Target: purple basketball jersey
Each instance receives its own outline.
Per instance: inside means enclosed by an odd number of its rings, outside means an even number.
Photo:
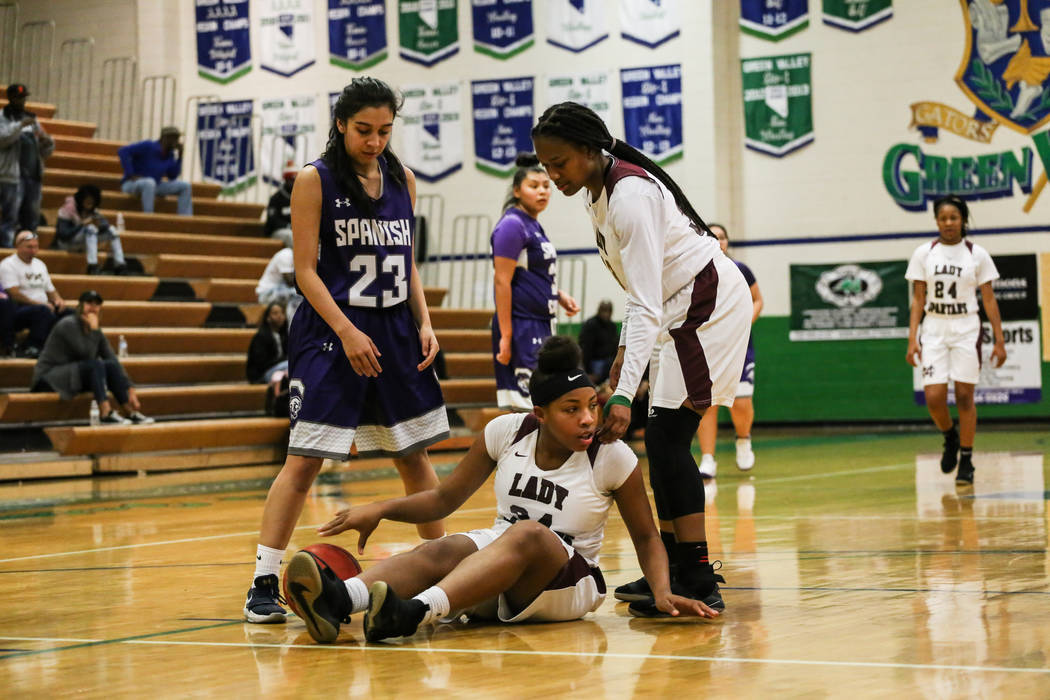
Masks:
[[[515,269],[511,284],[512,298],[512,315],[540,320],[548,320],[555,316],[557,300],[556,269],[556,252],[553,244],[549,242],[539,222],[516,207],[509,207],[495,227],[491,239],[493,255],[518,260],[520,265]],[[520,260],[524,250],[525,260]]]

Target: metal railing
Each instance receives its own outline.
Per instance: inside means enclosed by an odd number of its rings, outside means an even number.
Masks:
[[[90,121],[92,113],[92,101],[95,96],[95,87],[93,83],[94,53],[94,38],[76,38],[65,40],[60,44],[57,71],[56,104],[61,106],[63,119]]]
[[[98,133],[101,138],[124,141],[131,141],[139,135],[140,130],[136,121],[135,91],[137,84],[137,60],[133,57],[115,57],[103,60],[98,117]]]
[[[18,3],[0,3],[0,36],[13,38],[12,40],[0,42],[0,77],[5,85],[16,81],[14,73],[14,65],[16,53],[19,7]]]
[[[147,76],[142,80],[139,105],[139,126],[138,139],[155,138],[163,127],[175,124],[176,96],[176,80],[174,76],[169,74]]]
[[[36,101],[48,101],[51,97],[51,77],[54,58],[55,26],[54,21],[38,21],[24,24],[19,31],[16,42],[14,67],[12,73],[14,82],[24,83],[29,87]]]
[[[558,323],[580,323],[587,317],[584,311],[588,309],[586,302],[587,274],[588,269],[586,257],[581,255],[559,255],[557,259],[557,274],[556,281],[559,287],[573,297],[579,305],[580,312],[571,318],[559,305],[556,319]]]
[[[492,272],[488,238],[493,227],[490,216],[482,215],[460,215],[453,218],[451,234],[429,237],[429,250],[425,269],[421,272],[425,284],[448,289],[443,305],[455,308],[490,308],[492,304]]]
[[[191,95],[186,98],[183,119],[183,141],[187,146],[183,154],[183,165],[182,176],[186,179],[192,181],[200,181],[203,176],[203,168],[200,160],[198,140],[198,114],[199,106],[203,104],[220,101],[219,96],[214,94],[207,94],[203,95]]]

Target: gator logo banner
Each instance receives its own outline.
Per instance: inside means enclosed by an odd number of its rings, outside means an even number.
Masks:
[[[259,15],[260,68],[288,78],[315,63],[314,39],[313,8],[313,0],[264,0]]]
[[[496,58],[504,60],[524,51],[534,45],[534,33],[532,0],[472,0],[473,35],[475,51]]]
[[[400,54],[403,59],[429,67],[457,53],[459,49],[457,0],[398,0]]]
[[[892,0],[823,0],[823,20],[825,24],[854,32],[862,31],[891,18],[892,14]]]
[[[408,86],[403,87],[404,104],[400,116],[404,125],[400,130],[402,146],[399,152],[405,164],[411,168],[417,178],[427,182],[435,182],[459,170],[463,161],[463,129],[460,85],[457,81],[439,84]]]
[[[625,137],[627,142],[644,153],[661,166],[683,156],[683,130],[681,65],[671,65],[621,70],[622,99]]]
[[[789,337],[790,341],[845,340],[883,338],[906,338],[908,334],[909,310],[909,288],[904,276],[908,261],[869,262],[830,264],[790,264],[791,318]]]
[[[806,28],[809,21],[808,0],[740,0],[741,10],[739,23],[743,32],[771,41],[779,41]]]
[[[196,0],[196,23],[198,74],[202,77],[223,84],[229,83],[251,71],[249,0]]]
[[[197,117],[197,135],[203,181],[221,184],[223,194],[233,194],[254,183],[256,178],[252,138],[252,116],[253,104],[251,100],[199,103]]]
[[[798,54],[742,60],[743,94],[745,121],[745,144],[748,148],[777,157],[781,157],[814,141],[812,110],[811,53]]]
[[[331,64],[350,69],[360,71],[379,63],[387,58],[386,10],[384,0],[328,0],[329,59]]]
[[[608,32],[606,28],[605,7],[607,0],[547,0],[548,14],[547,41],[554,46],[578,53],[590,48],[608,37]]]
[[[507,79],[475,81],[471,83],[476,165],[483,172],[502,177],[511,175],[515,169],[514,163],[518,152],[533,150],[530,132],[534,119],[533,77]]]
[[[317,141],[317,97],[310,95],[301,96],[268,98],[260,101],[260,112],[262,121],[259,154],[261,175],[266,182],[277,185],[282,181],[282,175],[286,162],[292,160],[297,171],[302,165],[313,160],[320,151]]]
[[[678,36],[681,23],[678,0],[620,0],[621,33],[624,38],[650,48],[656,48],[665,42]]]
[[[612,92],[612,78],[610,73],[606,71],[548,76],[546,94],[547,104],[551,105],[567,101],[573,101],[584,105],[595,111],[606,124],[610,123]]]

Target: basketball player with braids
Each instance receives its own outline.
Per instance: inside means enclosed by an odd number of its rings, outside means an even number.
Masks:
[[[602,443],[595,438],[599,411],[595,388],[581,367],[581,350],[571,339],[558,335],[545,340],[529,385],[534,412],[505,414],[491,421],[452,473],[434,488],[400,498],[349,508],[318,530],[323,537],[357,529],[359,554],[382,519],[413,523],[439,520],[454,512],[493,475],[498,511],[493,527],[450,535],[377,563],[356,577],[342,581],[308,551],[299,552],[288,562],[287,587],[313,639],[331,643],[351,614],[364,611],[364,632],[368,642],[414,634],[420,625],[438,621],[453,613],[506,622],[575,620],[598,608],[605,596],[605,583],[599,565],[599,553],[610,508],[615,501],[655,595],[653,606],[666,615],[718,616],[716,612],[697,600],[675,595],[670,590],[666,555],[654,524],[636,455],[621,441]]]
[[[939,235],[936,240],[920,245],[913,253],[905,275],[913,284],[908,346],[906,360],[913,366],[921,366],[926,404],[934,423],[944,436],[941,471],[949,475],[958,465],[956,484],[973,484],[974,469],[972,454],[977,422],[974,394],[980,372],[982,331],[978,311],[976,292],[980,290],[985,312],[992,327],[994,343],[992,357],[1000,367],[1007,357],[1000,315],[992,284],[999,274],[988,252],[982,246],[966,240],[969,213],[967,203],[957,195],[947,195],[934,200],[934,212]],[[949,381],[954,381],[959,423],[958,428],[952,421],[947,402]]]
[[[527,392],[528,380],[536,364],[537,353],[542,342],[553,333],[558,304],[572,317],[580,310],[577,302],[568,294],[558,288],[556,281],[557,254],[537,218],[546,209],[550,196],[550,180],[533,153],[520,153],[515,160],[517,166],[501,217],[494,228],[491,238],[494,270],[494,292],[496,311],[492,325],[492,337],[498,407],[507,410],[531,411],[532,405]]]
[[[289,330],[289,377],[291,431],[286,462],[271,487],[264,508],[253,584],[244,607],[245,620],[257,623],[285,622],[286,613],[279,598],[277,573],[310,488],[325,458],[347,460],[354,442],[359,453],[391,456],[409,494],[433,488],[438,481],[425,448],[449,435],[443,395],[431,364],[439,350],[413,256],[415,180],[388,145],[400,99],[384,81],[360,76],[344,88],[336,103],[326,153],[302,169],[292,190],[291,207],[296,284],[308,303],[299,308]],[[445,535],[440,518],[419,521],[418,533],[426,539]]]
[[[689,447],[704,412],[733,404],[744,363],[753,306],[749,289],[738,267],[722,253],[718,242],[673,179],[642,153],[610,135],[604,122],[589,108],[570,101],[547,108],[531,132],[537,154],[559,190],[569,197],[583,190],[601,257],[627,295],[619,351],[609,374],[614,394],[609,400],[601,438],[610,442],[622,436],[630,422],[631,405],[647,363],[650,367],[650,409],[645,431],[645,445],[650,464],[650,476],[662,536],[674,571],[672,590],[701,600],[714,609],[725,609],[717,583],[724,581],[708,561],[703,483]],[[616,589],[617,598],[639,602],[650,600],[651,582],[641,579]],[[654,617],[664,613],[650,602],[648,609]]]

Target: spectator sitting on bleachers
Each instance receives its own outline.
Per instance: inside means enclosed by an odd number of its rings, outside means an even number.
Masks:
[[[267,236],[281,240],[285,247],[292,247],[291,212],[291,194],[295,178],[298,172],[294,160],[288,160],[282,174],[282,183],[270,198],[266,211],[265,232]]]
[[[180,179],[182,146],[180,131],[174,125],[162,128],[159,140],[145,140],[123,146],[118,151],[124,174],[121,187],[123,192],[141,197],[143,212],[150,213],[154,211],[155,196],[173,194],[178,196],[177,211],[179,215],[193,215],[191,183]]]
[[[101,191],[96,185],[87,184],[81,186],[74,195],[68,196],[57,214],[55,242],[58,248],[65,250],[86,250],[87,264],[87,274],[99,274],[98,245],[100,240],[109,241],[114,263],[114,273],[119,275],[125,272],[126,266],[120,238],[120,231],[106,220],[98,211],[101,201]]]
[[[35,117],[27,115],[17,118],[8,118],[5,110],[0,112],[0,247],[11,247],[18,220],[21,203],[20,163],[22,129],[34,123]]]
[[[29,328],[29,336],[21,352],[24,357],[36,358],[56,321],[66,310],[66,304],[53,285],[46,264],[36,256],[39,251],[39,241],[36,233],[29,231],[20,231],[15,238],[15,253],[0,261],[0,286],[16,303],[13,317],[15,330]]]
[[[151,423],[155,421],[140,412],[140,403],[132,384],[100,328],[100,316],[103,300],[96,291],[88,290],[80,295],[76,313],[63,318],[56,324],[41,353],[34,370],[31,390],[35,392],[56,391],[63,400],[70,400],[83,391],[91,391],[99,406],[101,422],[107,424]],[[122,417],[110,404],[107,393],[111,390],[127,414],[127,418]]]
[[[289,248],[283,248],[274,254],[265,269],[256,287],[258,302],[263,304],[280,303],[285,305],[289,324],[303,298],[295,287],[293,250]]]
[[[13,84],[8,86],[6,93],[9,103],[3,110],[4,116],[11,120],[20,120],[26,116],[32,117],[33,121],[22,129],[20,140],[20,164],[21,203],[19,208],[18,223],[21,229],[35,231],[40,224],[43,172],[43,161],[51,155],[55,146],[54,140],[42,127],[34,114],[25,110],[25,103],[29,93],[24,84]]]
[[[14,301],[0,288],[0,360],[13,358],[15,355],[15,336],[13,314],[14,316]]]
[[[249,347],[246,368],[247,379],[250,383],[257,384],[270,383],[278,385],[288,370],[287,348],[288,336],[288,325],[284,305],[274,301],[268,305]]]
[[[599,304],[596,315],[586,320],[582,325],[579,335],[579,344],[583,353],[584,368],[597,385],[609,378],[609,372],[618,351],[620,333],[612,319],[613,303],[607,299],[603,299]]]

